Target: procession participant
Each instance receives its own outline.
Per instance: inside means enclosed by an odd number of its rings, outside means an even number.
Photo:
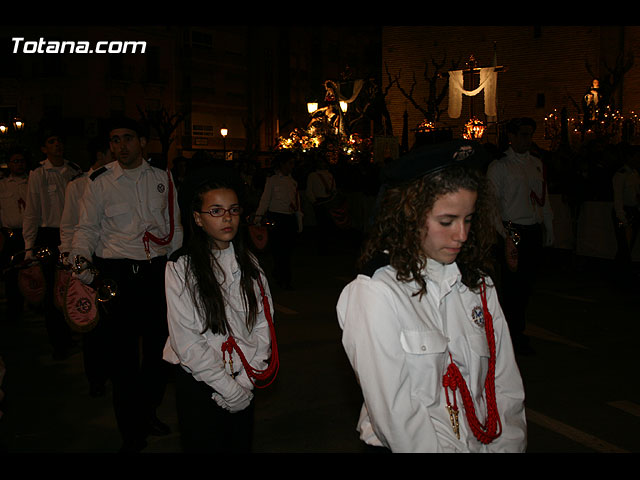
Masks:
[[[230,334],[252,369],[264,370],[273,348],[267,316],[273,309],[269,287],[257,259],[249,250],[245,232],[241,225],[242,206],[240,177],[229,169],[212,168],[199,172],[183,185],[191,214],[186,220],[190,231],[188,243],[169,260],[166,270],[166,293],[168,309],[169,338],[164,351],[164,360],[176,365],[176,402],[182,447],[185,452],[218,453],[227,452],[250,452],[254,419],[254,379],[243,363],[238,352],[228,350]]]
[[[273,273],[276,283],[286,289],[291,289],[293,280],[292,267],[292,257],[296,240],[296,236],[299,231],[299,224],[297,215],[301,213],[299,193],[296,180],[291,176],[295,163],[295,159],[289,152],[281,152],[274,161],[276,172],[267,179],[256,213],[255,220],[259,221],[265,215],[273,225],[270,235],[270,241],[274,259]]]
[[[2,246],[0,248],[0,269],[5,269],[15,254],[24,250],[24,242],[22,234],[22,227],[27,195],[27,182],[28,178],[25,152],[21,149],[14,149],[9,152],[8,164],[9,176],[0,179],[0,221]],[[7,270],[4,276],[5,284],[5,291],[7,302],[7,319],[19,319],[23,313],[24,303],[24,298],[19,290],[17,277],[18,273],[17,269],[12,268]]]
[[[516,364],[507,326],[489,273],[491,266],[491,246],[495,238],[492,216],[493,200],[485,179],[473,166],[483,159],[481,148],[475,142],[455,141],[415,149],[387,170],[387,186],[376,221],[361,256],[362,273],[343,289],[337,305],[338,320],[343,332],[342,343],[362,390],[364,401],[358,422],[360,437],[367,445],[391,452],[523,452],[526,446],[526,427],[523,384]]]
[[[70,180],[82,171],[80,167],[64,158],[64,145],[59,132],[46,126],[41,133],[41,150],[47,157],[29,174],[27,199],[23,222],[23,235],[26,252],[25,259],[30,260],[35,256],[34,247],[47,247],[51,254],[43,264],[43,271],[46,282],[46,294],[44,302],[44,312],[46,328],[53,351],[53,359],[60,360],[67,358],[74,343],[71,332],[62,313],[54,305],[55,262],[59,255],[60,235],[60,221],[64,205],[66,187]]]
[[[494,187],[498,205],[497,228],[499,234],[499,243],[505,247],[500,249],[499,260],[501,266],[499,291],[501,303],[508,323],[516,353],[531,354],[533,350],[525,333],[525,313],[542,256],[543,247],[551,246],[554,240],[553,215],[547,189],[544,168],[540,159],[531,154],[532,138],[536,125],[531,118],[516,118],[507,123],[507,129],[510,145],[504,156],[491,162],[487,171],[487,176]]]
[[[65,203],[60,223],[60,232],[61,244],[59,249],[63,257],[63,262],[68,262],[68,256],[71,249],[73,237],[79,218],[80,204],[84,191],[92,173],[112,161],[109,142],[105,132],[102,137],[97,138],[90,142],[89,146],[90,156],[94,161],[88,171],[77,175],[67,186],[65,193]],[[108,376],[105,360],[105,346],[103,331],[103,323],[99,323],[91,330],[83,333],[82,338],[83,360],[85,371],[89,384],[89,394],[93,397],[103,396],[106,392],[106,383]]]
[[[617,248],[615,258],[617,278],[624,288],[628,288],[634,279],[632,266],[633,260],[632,254],[640,229],[640,151],[635,147],[627,147],[623,153],[624,157],[624,163],[614,174],[612,178],[613,202],[612,217],[617,244]]]
[[[114,161],[93,172],[82,197],[79,221],[73,239],[70,257],[74,263],[90,259],[102,278],[109,279],[117,285],[117,295],[101,305],[100,316],[110,353],[109,363],[115,415],[123,441],[121,452],[136,452],[145,448],[147,435],[162,435],[170,433],[170,429],[156,417],[156,410],[162,401],[166,384],[167,365],[162,359],[162,352],[167,336],[166,307],[164,285],[164,271],[167,257],[182,245],[182,231],[176,194],[170,172],[152,167],[144,157],[147,136],[138,123],[128,118],[113,120],[109,130],[110,148]],[[90,268],[79,273],[74,273],[84,282],[90,284],[95,278]]]

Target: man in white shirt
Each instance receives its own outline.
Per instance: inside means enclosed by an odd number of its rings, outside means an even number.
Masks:
[[[117,295],[102,306],[100,321],[104,323],[109,347],[114,410],[123,441],[121,452],[137,452],[145,448],[147,435],[165,435],[171,430],[156,418],[156,410],[162,400],[166,383],[167,364],[162,360],[162,352],[168,335],[164,281],[164,274],[167,257],[181,246],[183,236],[175,188],[169,172],[151,166],[145,159],[146,134],[137,122],[126,118],[114,121],[109,131],[111,153],[115,160],[92,173],[82,198],[79,222],[73,237],[70,258],[90,259],[99,272],[99,278],[113,280],[117,286]],[[77,275],[87,283],[93,282],[93,275],[88,269]]]
[[[25,153],[20,148],[10,151],[7,164],[10,176],[0,179],[0,222],[2,242],[0,264],[0,268],[4,269],[8,264],[13,256],[24,249],[24,242],[22,234],[22,225],[27,196],[27,166]],[[17,285],[17,269],[9,269],[4,276],[7,302],[7,319],[19,319],[22,314],[24,303],[24,299]]]
[[[497,228],[504,247],[498,254],[501,267],[501,303],[508,323],[516,352],[524,354],[533,352],[525,335],[525,311],[540,260],[543,246],[550,246],[553,242],[553,216],[548,196],[544,167],[541,160],[531,154],[532,137],[537,125],[531,118],[517,118],[510,121],[507,126],[510,145],[503,157],[493,161],[488,167],[487,176],[493,184],[497,198],[499,214],[501,218],[497,220]]]
[[[41,134],[42,141],[41,150],[47,157],[29,174],[27,199],[23,222],[23,235],[27,260],[34,257],[34,247],[48,247],[52,254],[43,264],[43,271],[47,284],[47,292],[44,302],[44,313],[48,336],[53,349],[53,359],[60,360],[67,358],[73,345],[72,335],[62,313],[54,306],[53,291],[55,272],[55,264],[59,256],[60,234],[60,220],[64,206],[64,198],[66,186],[71,179],[81,172],[80,167],[64,158],[64,147],[61,135],[56,130],[45,127]]]
[[[270,241],[274,259],[273,274],[276,281],[280,286],[286,289],[292,289],[292,256],[299,227],[297,215],[301,214],[300,203],[297,183],[291,175],[295,165],[295,158],[284,151],[275,159],[276,167],[275,174],[267,179],[256,213],[258,219],[265,215],[273,222],[274,226],[270,234]]]
[[[632,265],[632,254],[640,229],[640,150],[636,147],[630,147],[623,152],[624,158],[624,165],[615,172],[612,178],[613,200],[613,210],[612,215],[617,244],[617,249],[615,259],[618,280],[623,288],[628,288],[634,280]]]

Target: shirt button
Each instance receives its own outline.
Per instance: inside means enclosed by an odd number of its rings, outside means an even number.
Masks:
[[[424,345],[422,345],[421,348],[422,351],[426,351],[426,346]]]

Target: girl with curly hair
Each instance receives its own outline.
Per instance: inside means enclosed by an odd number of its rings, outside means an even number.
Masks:
[[[387,171],[387,187],[381,201],[375,225],[365,245],[361,259],[362,273],[343,290],[337,305],[338,320],[343,331],[342,342],[363,392],[364,402],[358,423],[359,436],[368,446],[381,447],[392,452],[523,452],[526,447],[526,427],[523,384],[516,363],[507,326],[490,276],[494,230],[495,203],[489,185],[481,171],[485,158],[483,148],[474,142],[454,141],[417,149],[403,157]]]

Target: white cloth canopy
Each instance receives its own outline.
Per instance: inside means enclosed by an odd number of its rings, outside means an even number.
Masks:
[[[463,82],[463,74],[466,70],[457,70],[449,72],[449,104],[448,113],[450,118],[459,118],[461,113],[462,105],[462,95],[470,96],[474,96],[484,90],[484,94],[485,114],[490,117],[497,116],[496,96],[497,84],[497,72],[494,67],[485,67],[480,69],[480,84],[475,90],[465,90]]]

